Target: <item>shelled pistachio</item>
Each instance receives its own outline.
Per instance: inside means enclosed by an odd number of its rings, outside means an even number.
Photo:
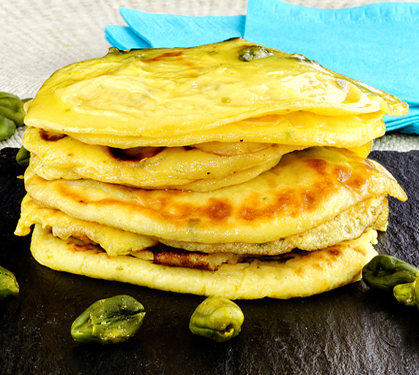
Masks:
[[[15,132],[17,127],[22,126],[25,114],[24,107],[24,102],[28,99],[22,100],[17,96],[9,93],[4,92],[0,92],[0,142],[12,136]]]
[[[385,255],[378,255],[371,260],[367,265],[365,265],[362,273],[365,282],[372,288],[381,290],[391,292],[397,301],[406,305],[407,306],[417,306],[419,309],[419,284],[418,280],[419,276],[419,269],[416,267],[391,256]]]
[[[362,277],[366,284],[372,288],[392,292],[394,287],[400,284],[410,283],[416,280],[419,275],[419,268],[413,266],[392,256],[386,255],[376,255],[369,263],[364,266],[362,273]]]
[[[15,276],[12,272],[0,266],[0,301],[2,301],[9,297],[16,297],[19,293],[20,288]]]
[[[94,303],[83,312],[73,323],[71,329],[71,335],[75,341],[85,343],[94,343],[107,344],[123,342],[130,338],[141,328],[145,314],[143,305],[131,296],[123,295],[119,295],[105,299],[102,299]]]
[[[226,298],[214,296],[215,297],[209,297],[198,306],[192,315],[190,320],[189,327],[192,333],[198,335],[209,338],[218,342],[224,342],[236,336],[240,333],[244,318],[243,313],[239,306],[232,301]]]
[[[23,145],[19,150],[16,155],[16,162],[23,167],[27,167],[29,165],[30,153]]]
[[[417,299],[416,297],[415,288],[417,281],[413,281],[415,282],[396,285],[393,290],[393,294],[397,301],[401,303],[403,303],[408,306],[417,306]]]

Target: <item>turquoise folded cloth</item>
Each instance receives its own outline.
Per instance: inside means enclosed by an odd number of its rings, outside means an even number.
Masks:
[[[212,16],[198,17],[149,13],[123,8],[120,11],[128,26],[106,25],[105,30],[105,37],[111,45],[120,49],[170,47],[188,47],[221,41],[234,37],[243,37],[247,40],[290,53],[298,53],[318,62],[325,67],[363,82],[394,95],[407,102],[410,106],[409,115],[402,117],[385,117],[387,131],[397,130],[402,132],[419,134],[419,2],[396,2],[378,3],[343,9],[322,9],[293,5],[280,0],[248,0],[247,16]]]
[[[292,5],[278,0],[249,0],[248,5],[244,38],[251,41],[292,53],[296,52],[318,62],[327,68],[356,79],[394,95],[407,102],[410,107],[409,115],[402,118],[385,116],[387,131],[401,129],[407,132],[419,133],[419,3],[399,2],[378,3],[343,9],[318,9]]]
[[[117,48],[121,50],[133,49],[146,48],[151,48],[150,44],[139,36],[128,27],[127,26],[111,25],[105,25],[105,38],[112,46]]]
[[[125,30],[117,29],[113,25],[111,29],[105,29],[106,36],[112,40],[118,38],[118,43],[126,49],[133,48],[138,48],[132,46],[145,41],[150,46],[154,48],[191,47],[222,41],[234,37],[242,37],[244,33],[245,20],[245,16],[204,16],[200,17],[164,14],[153,14],[121,7],[120,12],[129,27],[129,31]],[[127,35],[126,41],[123,40],[123,35]],[[139,40],[133,38],[135,33]]]

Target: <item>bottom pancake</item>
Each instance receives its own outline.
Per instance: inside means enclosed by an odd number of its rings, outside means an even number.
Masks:
[[[377,254],[373,246],[376,242],[377,234],[375,230],[369,229],[360,238],[348,241],[320,250],[308,252],[298,250],[280,256],[272,257],[249,258],[247,261],[235,264],[224,264],[214,271],[183,267],[166,266],[130,256],[110,256],[98,246],[93,245],[71,238],[64,240],[55,237],[49,229],[45,229],[36,224],[32,236],[31,251],[34,258],[41,264],[58,271],[63,271],[95,278],[125,282],[155,289],[180,293],[186,293],[206,296],[217,295],[232,299],[256,299],[266,297],[284,299],[309,296],[325,292],[359,280],[363,266]]]

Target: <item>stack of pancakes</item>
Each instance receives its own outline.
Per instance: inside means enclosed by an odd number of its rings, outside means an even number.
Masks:
[[[361,268],[375,255],[376,230],[386,230],[388,215],[387,195],[406,200],[405,192],[385,168],[367,157],[374,139],[384,134],[383,114],[398,116],[407,114],[407,105],[391,95],[329,70],[302,56],[269,49],[239,38],[194,48],[152,49],[121,51],[112,48],[105,57],[72,64],[54,73],[43,85],[27,109],[24,145],[31,153],[30,165],[25,174],[26,191],[16,235],[28,235],[33,224],[31,251],[37,261],[51,268],[98,278],[127,282],[168,291],[249,299],[266,297],[285,298],[314,295],[360,279]]]

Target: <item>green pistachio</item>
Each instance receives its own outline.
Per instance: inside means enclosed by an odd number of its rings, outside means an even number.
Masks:
[[[362,273],[362,277],[366,284],[372,288],[392,292],[395,286],[400,284],[413,283],[419,275],[419,269],[394,257],[386,255],[376,255],[369,263],[364,266]]]
[[[29,100],[29,99],[22,100],[15,95],[8,93],[4,92],[0,92],[0,141],[7,139],[12,136],[15,132],[17,127],[22,126],[24,123],[25,110],[24,109],[24,101]]]
[[[198,335],[211,339],[218,342],[224,342],[236,336],[240,333],[244,318],[243,313],[239,306],[232,301],[226,298],[214,296],[206,299],[196,308],[190,319],[189,328],[192,333]]]
[[[16,279],[15,275],[11,272],[4,268],[0,266],[0,301],[1,301],[9,297],[16,297],[19,293],[19,286]]]
[[[401,303],[403,303],[407,306],[417,306],[417,303],[415,291],[416,280],[414,281],[415,282],[396,285],[393,290],[393,294],[397,301]]]
[[[13,121],[17,127],[22,126],[23,124],[23,120],[25,115],[24,106],[24,102],[20,98],[15,95],[8,93],[0,92],[0,115],[1,115]]]
[[[414,299],[416,304],[419,310],[419,282],[417,280],[419,279],[416,279],[414,283],[413,281],[412,289],[414,289]]]
[[[27,167],[29,165],[30,153],[23,145],[19,150],[16,155],[16,162],[23,167]]]
[[[16,130],[16,126],[14,122],[8,118],[0,114],[0,141],[2,141],[9,138],[14,134]]]
[[[239,59],[243,61],[248,62],[252,60],[265,58],[270,56],[274,53],[265,47],[260,45],[253,45],[251,46],[246,46],[240,49],[239,52]]]
[[[145,314],[143,305],[131,296],[123,295],[119,295],[109,298],[100,300],[94,303],[81,314],[73,323],[71,329],[71,335],[75,341],[85,343],[96,343],[105,344],[118,343],[126,340],[130,338],[141,328]]]

